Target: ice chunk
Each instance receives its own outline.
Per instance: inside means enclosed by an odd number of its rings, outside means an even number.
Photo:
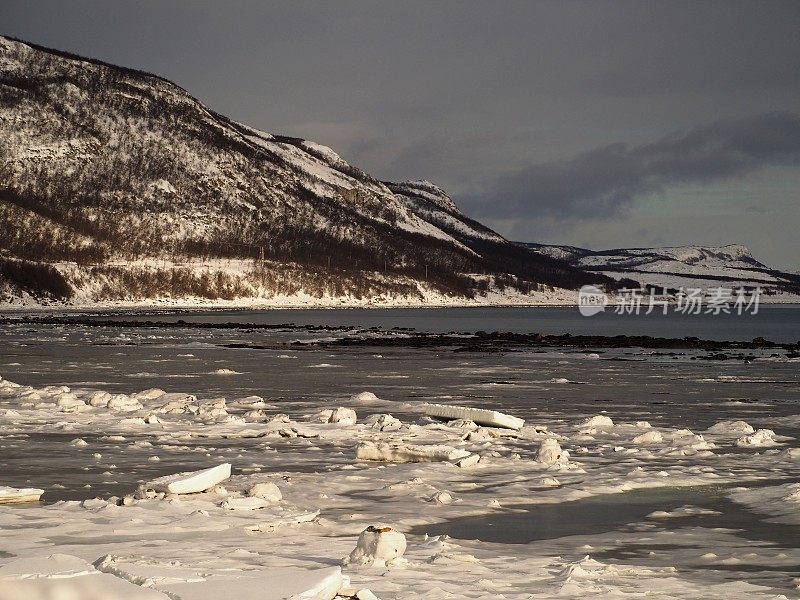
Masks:
[[[480,460],[480,456],[477,454],[471,454],[466,457],[459,460],[456,464],[461,468],[468,468],[473,466],[477,464]]]
[[[110,393],[103,391],[96,391],[91,394],[88,398],[88,404],[93,407],[107,407],[108,403],[112,396]]]
[[[377,415],[372,415],[366,419],[365,423],[372,428],[381,431],[396,431],[402,427],[402,422],[394,417],[390,414],[375,414]]]
[[[45,490],[34,488],[16,488],[5,486],[0,486],[0,504],[10,504],[32,502],[37,502]]]
[[[67,392],[60,394],[56,401],[57,408],[62,412],[77,412],[85,408],[86,406],[85,402],[77,397],[72,393]]]
[[[350,398],[350,402],[354,404],[368,404],[379,403],[380,399],[372,392],[365,391],[357,394],[352,395]]]
[[[464,439],[470,442],[477,443],[489,441],[494,439],[498,437],[496,433],[489,429],[481,428],[477,429],[466,434],[463,439]]]
[[[422,407],[426,415],[437,418],[450,420],[459,419],[468,419],[478,424],[491,427],[497,427],[515,429],[521,429],[524,425],[524,420],[516,417],[492,410],[466,407],[434,404],[426,404]]]
[[[356,447],[356,459],[365,460],[402,463],[419,462],[449,461],[461,459],[469,455],[468,451],[443,445],[420,446],[397,443],[387,443],[363,442]]]
[[[724,420],[726,421],[721,421],[708,428],[708,433],[717,434],[751,434],[755,431],[753,427],[745,421],[739,420]]]
[[[447,422],[447,426],[457,428],[463,429],[474,430],[478,429],[478,425],[473,421],[469,419],[455,419]]]
[[[221,482],[229,478],[231,474],[231,467],[230,463],[225,463],[215,467],[198,471],[180,473],[159,478],[148,483],[145,487],[158,491],[169,493],[184,494],[201,492],[211,488]]]
[[[611,418],[605,415],[596,415],[582,422],[579,426],[583,428],[609,427],[613,427],[614,424]]]
[[[634,444],[649,444],[661,442],[663,439],[663,435],[659,431],[654,430],[635,436],[632,440]]]
[[[336,407],[338,408],[320,411],[316,416],[316,420],[323,423],[337,423],[343,425],[355,425],[357,418],[356,412],[352,409],[344,407]]]
[[[541,443],[537,451],[536,457],[536,461],[548,465],[559,465],[568,463],[569,459],[569,453],[563,450],[557,440],[553,438],[546,438]]]
[[[400,564],[407,545],[404,534],[386,525],[368,526],[359,536],[356,548],[342,561],[345,565],[350,564],[384,566],[394,564]]]
[[[158,399],[165,395],[166,393],[165,391],[158,388],[152,388],[133,394],[132,397],[140,401],[150,401]]]
[[[753,434],[741,437],[737,440],[736,445],[742,447],[756,447],[773,446],[779,443],[775,439],[775,434],[773,430],[765,429],[759,429]]]
[[[168,393],[161,396],[158,400],[163,403],[155,408],[154,412],[161,414],[183,414],[189,412],[196,412],[197,408],[195,404],[196,400],[195,395]]]
[[[447,491],[438,491],[429,499],[432,503],[445,505],[453,503],[452,495]]]
[[[213,418],[228,416],[226,401],[224,398],[218,398],[200,404],[197,414],[199,418]]]
[[[273,503],[279,502],[282,498],[282,494],[277,485],[272,482],[261,482],[253,485],[248,491],[248,496],[263,499]]]
[[[241,374],[240,372],[227,368],[220,368],[210,372],[209,374],[222,376],[235,375]]]
[[[124,394],[115,394],[108,400],[107,407],[110,409],[125,412],[129,412],[141,409],[142,407],[138,400]]]
[[[270,506],[272,502],[263,498],[255,497],[240,497],[236,498],[230,498],[221,503],[221,508],[228,510],[234,510],[247,511],[260,509]]]

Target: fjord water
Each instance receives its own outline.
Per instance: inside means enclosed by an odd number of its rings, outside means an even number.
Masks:
[[[217,310],[173,312],[162,311],[142,313],[104,314],[96,318],[119,320],[175,322],[181,320],[192,323],[247,323],[271,325],[292,324],[300,326],[403,328],[435,333],[489,331],[532,333],[610,336],[621,335],[678,338],[693,336],[702,339],[747,341],[759,337],[778,342],[800,342],[800,305],[762,305],[756,314],[683,314],[670,311],[666,316],[656,309],[650,314],[618,314],[609,306],[605,312],[589,317],[582,316],[576,307],[490,307],[375,309],[325,309]]]

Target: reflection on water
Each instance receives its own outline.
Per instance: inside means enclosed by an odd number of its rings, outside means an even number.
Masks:
[[[721,514],[707,513],[649,520],[649,524],[657,523],[660,528],[671,528],[696,526],[725,528],[738,530],[738,534],[748,539],[766,541],[788,548],[800,547],[800,529],[792,526],[779,526],[765,521],[759,516],[727,498],[724,491],[734,485],[721,486],[669,487],[642,489],[616,494],[597,496],[577,501],[554,504],[537,504],[517,507],[514,511],[492,513],[478,517],[467,517],[419,528],[413,533],[435,535],[445,534],[453,538],[515,544],[526,544],[537,541],[580,535],[591,535],[620,530],[634,530],[654,511],[670,511],[687,505]],[[748,487],[758,487],[786,482],[773,480],[747,483]]]

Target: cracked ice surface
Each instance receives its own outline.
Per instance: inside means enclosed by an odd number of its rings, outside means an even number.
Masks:
[[[29,600],[49,586],[76,584],[83,599],[100,590],[131,598],[267,597],[353,595],[368,588],[379,598],[519,598],[588,597],[769,598],[796,595],[798,477],[796,372],[786,363],[710,364],[624,353],[591,361],[570,352],[470,357],[381,350],[373,353],[283,348],[258,352],[222,348],[247,334],[215,334],[202,342],[180,339],[175,332],[129,332],[111,346],[87,347],[86,341],[110,342],[103,332],[67,330],[17,336],[13,354],[3,356],[2,374],[19,383],[0,382],[0,486],[44,489],[46,502],[0,507],[0,598],[19,588]],[[365,527],[385,525],[406,535],[405,561],[387,565],[341,564],[352,553]],[[423,402],[499,410],[526,419],[519,432],[479,426],[469,421],[438,422],[422,415]],[[195,495],[148,491],[146,483],[158,478],[230,463],[232,476]],[[400,448],[451,448],[458,451],[437,462],[394,462],[392,451],[367,461],[355,458],[359,443]],[[344,409],[347,419],[321,423],[319,413]],[[773,430],[756,444],[738,443],[756,430]],[[394,416],[391,427],[375,427],[375,414]],[[463,468],[454,464],[466,455],[480,457]],[[238,372],[234,378],[213,375],[221,367]],[[561,376],[582,386],[549,383]],[[273,490],[265,502],[253,490]],[[82,349],[63,359],[73,342]],[[734,388],[729,377],[745,380]]]

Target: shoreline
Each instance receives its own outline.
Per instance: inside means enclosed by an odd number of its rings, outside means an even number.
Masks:
[[[505,331],[484,331],[433,333],[398,327],[389,329],[378,329],[384,336],[346,337],[333,340],[283,343],[252,346],[253,349],[294,346],[324,348],[367,347],[437,348],[452,347],[459,351],[491,352],[508,351],[529,348],[632,348],[702,350],[708,351],[782,349],[787,351],[790,357],[800,356],[800,341],[782,342],[756,337],[751,340],[711,340],[690,336],[671,338],[646,335],[595,335],[528,333],[517,333]],[[0,315],[0,325],[52,325],[107,328],[228,330],[254,330],[273,331],[278,330],[355,332],[375,329],[356,326],[302,325],[291,323],[273,324],[229,321],[220,323],[208,322],[140,320],[116,320],[90,317],[26,316],[11,318]]]
[[[157,312],[166,313],[170,311],[180,312],[223,311],[290,311],[319,310],[332,311],[343,310],[364,311],[403,310],[480,309],[533,308],[578,308],[578,301],[562,302],[536,302],[526,303],[506,302],[494,303],[468,302],[438,303],[362,303],[340,304],[331,303],[291,304],[270,304],[211,301],[207,304],[201,303],[192,304],[138,303],[101,304],[69,305],[62,304],[25,306],[16,304],[0,304],[0,316],[6,313],[30,313],[79,312],[102,313],[115,311],[136,313],[141,312]],[[771,307],[800,307],[800,295],[782,300],[767,300],[761,299],[759,308]],[[607,306],[611,307],[615,306],[614,302],[609,302]]]

